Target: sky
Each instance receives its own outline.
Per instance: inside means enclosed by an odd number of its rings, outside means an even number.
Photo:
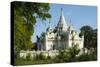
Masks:
[[[90,6],[76,5],[62,4],[50,4],[50,10],[49,11],[51,15],[50,24],[53,29],[57,24],[61,15],[61,8],[63,8],[64,17],[65,17],[66,24],[69,24],[70,20],[71,22],[71,23],[76,31],[80,32],[80,28],[85,25],[89,25],[90,26],[94,29],[97,28],[97,7],[95,6]],[[34,32],[31,38],[32,38],[32,42],[36,42],[36,37],[37,35],[40,36],[42,32],[46,32],[47,27],[48,29],[49,23],[49,19],[45,20],[47,21],[42,21],[39,19],[37,19],[37,22],[34,26]]]

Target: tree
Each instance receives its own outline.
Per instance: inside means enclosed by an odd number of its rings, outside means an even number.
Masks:
[[[94,29],[93,32],[92,39],[92,43],[93,45],[91,46],[97,49],[97,29]]]
[[[14,2],[14,39],[15,37],[14,42],[14,44],[15,48],[14,46],[15,51],[17,51],[16,48],[19,48],[21,50],[30,50],[32,48],[32,44],[31,37],[34,32],[34,24],[36,23],[36,19],[46,20],[46,19],[51,17],[51,16],[48,11],[49,11],[50,8],[48,3],[38,3],[24,2]]]
[[[82,27],[81,27],[80,31],[81,29],[81,31],[79,35],[83,35],[84,33],[84,46],[87,48],[92,48],[90,47],[95,48],[97,47],[97,30],[94,30],[92,27],[88,26],[84,26]]]

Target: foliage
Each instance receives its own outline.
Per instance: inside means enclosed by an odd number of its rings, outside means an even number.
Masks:
[[[64,49],[64,50],[60,50],[59,53],[56,57],[52,58],[50,56],[47,56],[47,59],[46,56],[45,57],[43,53],[41,53],[35,57],[33,59],[35,60],[32,60],[30,59],[30,55],[28,55],[26,59],[18,58],[15,59],[15,65],[28,65],[28,64],[48,64],[48,63],[64,63],[64,62],[76,62],[76,61],[96,61],[97,60],[97,53],[96,53],[96,50],[95,51],[92,51],[90,50],[90,52],[87,53],[84,53],[78,56],[76,56],[78,54],[78,50],[77,51],[75,46],[73,47],[74,49],[71,48],[66,50]],[[75,51],[74,50],[75,50]],[[73,51],[74,51],[74,52]]]
[[[27,62],[28,61],[31,60],[31,54],[29,53],[26,57]]]
[[[51,59],[51,56],[47,56],[47,59]]]
[[[78,57],[78,61],[93,61],[97,60],[97,56],[96,52],[91,52],[89,53],[85,53],[81,55]]]
[[[73,45],[71,48],[62,50],[59,51],[59,55],[55,58],[55,62],[59,62],[57,63],[62,62],[67,62],[76,61],[77,60],[76,55],[78,55],[80,51],[80,49],[78,49],[78,46],[74,44]]]
[[[36,60],[45,60],[46,59],[45,55],[41,52],[40,54],[36,54],[35,59]]]
[[[81,29],[81,31],[79,35],[80,35],[80,36],[84,34],[84,47],[87,48],[97,48],[97,29],[93,29],[92,27],[88,26],[85,26],[81,27],[80,31]]]
[[[70,60],[70,53],[66,50],[65,49],[60,51],[59,52],[59,56],[58,54],[56,62],[66,62]]]
[[[45,60],[45,55],[41,52],[39,55],[40,60]]]
[[[72,46],[69,50],[69,51],[71,58],[72,59],[76,57],[76,55],[78,55],[80,51],[80,49],[79,49],[77,44],[72,44]]]
[[[48,11],[49,11],[50,8],[48,3],[38,3],[24,2],[14,2],[14,43],[15,49],[14,47],[15,50],[13,51],[26,50],[30,50],[32,48],[32,44],[31,37],[34,32],[34,24],[36,23],[36,19],[39,19],[46,20],[46,19],[51,17],[51,16]]]
[[[37,50],[37,43],[35,43],[37,42],[33,43],[31,50]]]
[[[19,57],[20,49],[16,47],[13,49],[17,51],[14,51],[14,59]]]
[[[81,33],[80,31],[79,37],[81,37],[81,39],[84,34],[83,30]]]

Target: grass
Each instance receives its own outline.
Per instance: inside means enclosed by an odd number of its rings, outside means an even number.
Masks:
[[[27,60],[19,58],[20,59],[15,59],[15,65],[33,65],[36,64],[34,65],[39,64],[50,64],[55,63],[52,59],[48,60]]]

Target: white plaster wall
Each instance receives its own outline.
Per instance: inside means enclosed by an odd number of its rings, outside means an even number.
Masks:
[[[82,37],[80,43],[80,48],[84,48],[84,37]]]
[[[48,45],[47,43],[48,47],[48,50],[52,50],[54,42],[53,44],[53,41],[48,41]]]
[[[44,45],[45,50],[48,50],[46,51],[53,49],[53,45],[55,44],[56,46],[57,48],[62,47],[62,45],[63,43],[59,41],[59,44],[58,42],[56,43],[53,42],[54,39],[56,34],[53,33],[49,34],[49,32],[48,32],[45,38],[45,47]],[[78,34],[78,33],[73,32],[75,33],[73,33],[74,37],[74,43],[76,44],[80,44],[78,45],[80,49],[83,48],[84,43],[84,39],[83,38],[85,37],[80,38]],[[68,41],[66,41],[66,46],[64,47],[69,47],[67,48],[72,47],[72,34],[68,34]],[[58,45],[56,45],[56,44],[57,44]]]
[[[78,35],[75,35],[75,44],[79,44],[78,45],[80,49],[83,48],[84,42],[83,36],[81,39]]]
[[[83,44],[84,46],[84,37],[80,38],[78,34],[74,34],[74,43],[79,45],[80,50],[82,48],[84,48]],[[72,36],[73,35],[69,34],[68,39],[68,47],[72,47]]]
[[[70,33],[68,36],[68,47],[72,47],[72,37]]]
[[[48,39],[46,35],[45,47],[45,50],[48,50],[49,49],[48,44]]]

